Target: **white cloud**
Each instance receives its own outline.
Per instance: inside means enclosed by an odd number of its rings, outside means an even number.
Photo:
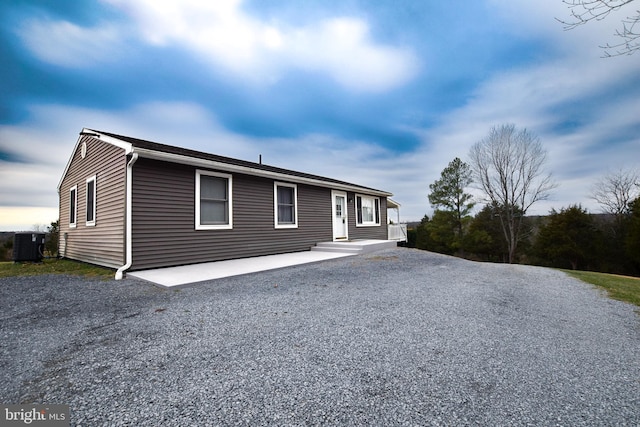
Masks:
[[[447,115],[439,126],[428,131],[425,137],[425,150],[433,168],[427,172],[429,184],[437,179],[441,170],[457,155],[465,160],[472,144],[485,137],[492,126],[504,123],[513,123],[520,127],[525,127],[538,135],[549,154],[547,167],[560,184],[549,200],[534,205],[530,214],[546,214],[553,206],[557,209],[579,203],[592,211],[598,211],[598,207],[589,197],[589,188],[599,177],[603,170],[614,165],[623,165],[640,158],[640,136],[631,136],[614,144],[611,140],[625,134],[624,129],[634,129],[639,125],[640,100],[633,96],[620,100],[602,98],[599,102],[589,98],[606,92],[606,86],[626,77],[634,70],[617,70],[612,64],[611,68],[585,70],[579,75],[574,74],[569,63],[555,63],[505,73],[484,83],[467,105]],[[571,111],[572,105],[579,104],[584,98],[593,104],[587,108],[596,118],[590,122]],[[565,135],[557,130],[566,120],[588,121]],[[601,79],[606,74],[610,79]]]
[[[256,83],[269,83],[278,79],[291,68],[324,73],[345,87],[353,90],[365,92],[380,92],[402,85],[414,77],[418,69],[418,59],[409,49],[379,44],[372,41],[368,24],[360,19],[341,17],[331,18],[309,26],[295,27],[276,23],[262,22],[244,13],[240,0],[228,0],[212,2],[196,0],[159,2],[154,0],[104,0],[130,15],[144,40],[149,43],[161,46],[178,45],[191,51],[217,68],[222,67],[242,79]]]
[[[26,22],[17,29],[18,33],[26,47],[37,57],[41,60],[52,64],[70,67],[79,67],[93,65],[97,63],[109,62],[118,58],[123,47],[121,29],[109,24],[92,28],[82,27],[67,21],[39,20],[34,19]]]
[[[271,84],[291,70],[302,70],[322,73],[348,89],[363,92],[382,92],[405,84],[417,74],[419,66],[417,57],[410,49],[380,44],[372,40],[368,24],[360,19],[344,17],[329,18],[312,25],[298,27],[274,22],[263,22],[245,13],[240,0],[207,1],[203,0],[102,0],[129,16],[132,22],[106,22],[93,27],[83,27],[70,22],[50,19],[31,19],[19,26],[17,32],[27,48],[40,60],[61,66],[78,67],[119,60],[137,35],[146,44],[162,47],[176,46],[185,49],[210,66],[213,72],[223,72],[235,79],[254,84]]]
[[[571,31],[562,31],[562,25],[553,18],[569,15],[565,6],[557,0],[542,0],[538,2],[517,2],[502,0],[491,0],[506,32],[530,40],[541,40],[553,48],[539,51],[538,63],[500,71],[481,83],[470,96],[466,104],[442,117],[440,124],[424,131],[424,146],[416,153],[432,166],[424,171],[428,184],[438,178],[441,170],[457,155],[465,161],[471,145],[484,137],[492,126],[508,122],[527,128],[538,135],[549,154],[548,168],[560,184],[548,201],[537,203],[529,213],[546,214],[552,207],[557,209],[579,203],[594,213],[600,209],[589,197],[589,189],[605,170],[614,166],[630,165],[640,157],[640,137],[632,131],[640,126],[640,99],[634,85],[626,83],[636,80],[640,69],[637,56],[603,59],[598,45],[605,43],[619,22],[619,16],[611,16],[604,22],[595,22]],[[574,129],[562,128],[572,121],[575,125]]]
[[[360,20],[349,18],[337,18],[324,21],[312,27],[293,32],[288,38],[291,42],[291,61],[302,68],[324,70],[344,86],[365,91],[378,91],[385,90],[409,80],[417,70],[417,60],[409,51],[390,47],[376,45],[371,42],[367,25]]]
[[[549,169],[561,183],[550,201],[534,205],[533,213],[545,214],[552,207],[558,209],[577,202],[595,212],[599,208],[587,199],[590,186],[606,169],[627,165],[640,157],[640,139],[615,140],[621,129],[637,129],[640,98],[630,90],[621,94],[621,84],[636,78],[640,69],[637,56],[604,60],[598,47],[619,21],[610,20],[607,34],[599,23],[565,33],[553,18],[566,11],[559,1],[519,2],[493,0],[505,23],[506,32],[525,38],[540,39],[557,47],[552,51],[541,49],[538,64],[500,71],[479,85],[462,107],[444,114],[436,127],[414,130],[423,137],[424,144],[413,153],[397,154],[363,141],[348,141],[327,135],[308,135],[294,139],[257,139],[228,132],[204,107],[191,103],[148,103],[110,112],[57,105],[36,106],[30,111],[33,121],[16,126],[0,126],[0,141],[15,141],[10,150],[35,164],[10,164],[17,175],[2,175],[3,183],[15,176],[26,176],[22,183],[15,180],[0,197],[3,204],[24,205],[38,196],[42,182],[49,182],[45,205],[57,206],[56,186],[79,131],[84,126],[253,161],[262,153],[265,163],[336,178],[394,192],[396,200],[402,204],[402,219],[419,219],[431,210],[427,199],[428,187],[455,156],[465,160],[471,145],[485,136],[491,126],[509,122],[536,132],[549,152]],[[129,15],[144,41],[155,46],[180,46],[209,61],[212,67],[225,69],[239,79],[251,78],[262,84],[282,76],[292,68],[329,76],[346,87],[361,91],[383,91],[407,82],[417,71],[417,60],[411,50],[376,43],[366,20],[336,17],[297,27],[281,22],[262,22],[243,12],[240,1],[201,2],[193,1],[112,0],[108,1]],[[53,30],[40,47],[33,47],[43,58],[68,63],[119,43],[113,30],[61,27],[45,22],[35,31]],[[580,124],[568,134],[557,130],[566,119]],[[93,36],[92,45],[84,45],[81,39]],[[586,110],[594,119],[579,116]]]
[[[202,107],[192,103],[168,103],[157,102],[137,105],[129,109],[112,112],[59,105],[41,105],[30,108],[31,120],[20,125],[0,125],[1,148],[24,160],[20,163],[4,163],[0,169],[0,180],[5,184],[0,190],[0,229],[6,229],[10,224],[13,228],[28,229],[34,224],[48,224],[55,218],[49,218],[58,205],[57,185],[82,127],[86,127],[255,162],[261,153],[265,164],[334,178],[382,190],[398,193],[397,201],[411,200],[407,190],[414,191],[416,169],[420,169],[424,165],[406,163],[412,161],[410,155],[399,157],[380,147],[363,142],[349,141],[325,135],[309,135],[294,139],[256,139],[232,133],[220,126],[215,117]],[[35,207],[40,208],[41,218],[26,217],[25,222],[16,224],[16,211],[36,212]]]
[[[503,20],[502,24],[511,33],[520,37],[531,39],[544,39],[552,41],[552,46],[564,55],[575,56],[594,59],[603,56],[604,52],[599,46],[618,43],[615,31],[622,28],[622,20],[636,12],[632,4],[610,13],[605,19],[591,21],[586,24],[569,30],[565,29],[563,22],[570,23],[575,21],[571,14],[571,10],[567,4],[560,0],[542,0],[519,2],[515,2],[511,0],[489,0],[489,4],[494,7],[498,14]],[[574,10],[578,13],[585,10],[578,7]]]

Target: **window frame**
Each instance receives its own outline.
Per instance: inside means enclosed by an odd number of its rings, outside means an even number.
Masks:
[[[370,227],[381,226],[381,206],[380,197],[373,196],[360,194],[356,194],[355,198],[356,218],[356,227]],[[364,221],[364,216],[362,210],[362,199],[368,199],[372,200],[373,206],[373,221]]]
[[[274,181],[274,228],[279,229],[291,229],[298,228],[298,197],[297,184],[281,182]],[[293,189],[293,223],[280,223],[278,215],[279,210],[278,207],[278,187],[285,187]]]
[[[195,175],[195,230],[224,230],[233,229],[233,205],[232,201],[233,197],[233,176],[229,174],[197,169]],[[201,224],[201,199],[200,195],[201,185],[201,175],[227,179],[227,210],[228,223],[224,224]]]
[[[78,200],[78,191],[77,184],[69,189],[69,228],[77,228]]]
[[[96,226],[97,208],[97,175],[94,175],[86,179],[85,192],[85,212],[86,226]],[[91,211],[92,215],[92,220],[89,219],[89,193],[88,189],[91,182],[93,182],[93,188],[92,207]]]

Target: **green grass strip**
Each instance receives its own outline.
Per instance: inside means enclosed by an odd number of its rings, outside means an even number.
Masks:
[[[606,290],[609,296],[614,299],[631,303],[640,306],[640,278],[593,272],[584,271],[562,270],[571,276],[580,280],[597,286]]]
[[[110,269],[89,264],[66,259],[44,259],[41,263],[24,262],[0,262],[0,278],[6,277],[31,276],[49,274],[65,274],[104,279],[111,279],[114,275],[114,271]]]

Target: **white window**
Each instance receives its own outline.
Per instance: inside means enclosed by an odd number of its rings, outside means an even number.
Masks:
[[[216,229],[232,229],[232,176],[230,175],[200,170],[196,170],[195,213],[195,228],[199,230]]]
[[[380,226],[380,202],[379,198],[375,197],[361,195],[357,195],[356,198],[357,222],[356,226]]]
[[[70,190],[69,214],[69,228],[75,228],[77,224],[77,186],[73,186]]]
[[[94,175],[86,180],[86,226],[95,226],[96,222],[96,176]]]
[[[297,228],[298,224],[297,209],[297,186],[293,184],[274,182],[274,208],[275,228]]]

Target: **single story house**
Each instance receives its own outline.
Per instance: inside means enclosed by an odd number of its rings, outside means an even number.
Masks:
[[[116,278],[122,278],[124,271],[163,267],[308,250],[319,242],[361,239],[388,240],[387,209],[400,206],[390,200],[391,193],[337,180],[256,163],[191,150],[85,128],[81,132],[58,186],[60,223],[60,256],[117,269]]]

